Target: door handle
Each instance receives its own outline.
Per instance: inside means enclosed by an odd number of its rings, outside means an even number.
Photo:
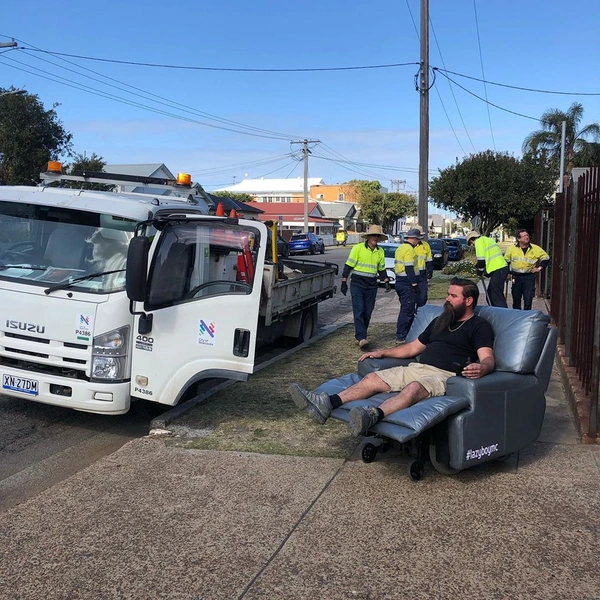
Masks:
[[[234,333],[234,337],[233,352],[234,356],[243,357],[248,357],[249,352],[250,338],[250,331],[245,329],[241,329],[237,328]]]

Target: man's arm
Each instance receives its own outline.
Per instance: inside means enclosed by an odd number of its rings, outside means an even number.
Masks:
[[[466,378],[475,379],[480,378],[487,374],[492,372],[495,368],[495,361],[492,348],[488,347],[482,347],[477,352],[479,362],[471,363],[464,368],[461,375]]]
[[[362,361],[368,358],[412,358],[420,354],[424,351],[426,346],[417,339],[416,340],[398,347],[390,348],[377,351],[368,352],[360,356],[358,360]]]

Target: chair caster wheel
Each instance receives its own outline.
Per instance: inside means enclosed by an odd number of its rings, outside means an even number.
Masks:
[[[368,443],[363,447],[361,455],[363,462],[370,463],[374,461],[376,457],[378,451],[375,445]]]
[[[413,481],[417,481],[421,480],[424,474],[425,468],[424,462],[418,459],[411,462],[408,467],[408,475]]]

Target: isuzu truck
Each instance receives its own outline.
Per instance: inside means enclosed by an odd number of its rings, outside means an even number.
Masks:
[[[246,380],[253,371],[257,343],[283,336],[304,340],[311,336],[316,326],[318,302],[334,294],[337,265],[287,259],[278,265],[276,251],[271,254],[266,226],[260,221],[216,214],[201,186],[191,187],[189,177],[173,181],[144,179],[136,185],[151,185],[151,193],[108,192],[59,187],[65,181],[124,184],[106,174],[60,175],[46,172],[40,187],[0,186],[0,360],[1,394],[95,413],[120,414],[129,411],[131,401],[138,399],[171,406],[202,389],[202,380],[213,377]]]

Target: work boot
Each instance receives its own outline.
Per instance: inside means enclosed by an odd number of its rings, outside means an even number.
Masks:
[[[363,348],[369,345],[369,341],[367,339],[363,339],[359,341],[359,347],[362,348]]]
[[[306,390],[294,382],[290,385],[289,389],[293,402],[299,409],[306,410],[313,420],[320,424],[324,424],[332,411],[332,407],[328,393],[323,392],[321,393],[316,393]]]
[[[405,344],[405,340],[403,339],[396,339],[395,341],[395,345],[398,346]]]
[[[379,421],[379,413],[376,407],[355,407],[350,410],[348,426],[352,435],[357,436],[364,434]]]

